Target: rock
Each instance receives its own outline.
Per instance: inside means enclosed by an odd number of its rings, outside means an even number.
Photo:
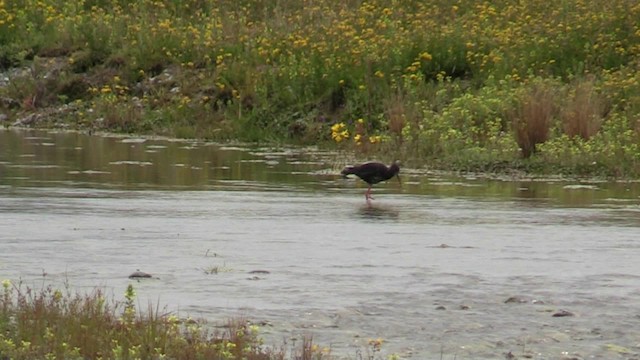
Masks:
[[[41,115],[34,113],[31,114],[26,116],[19,119],[15,122],[14,122],[13,126],[27,126],[32,124],[40,120],[41,116]]]
[[[512,296],[505,300],[504,303],[526,303],[527,301],[527,300],[519,296]]]
[[[138,269],[138,270],[129,275],[129,278],[132,279],[151,278],[152,278],[152,275],[148,273],[143,272]]]
[[[251,270],[253,271],[249,271],[248,274],[270,274],[270,272],[266,270]]]
[[[576,316],[573,313],[566,310],[560,310],[556,312],[551,316],[556,317],[563,317]]]
[[[267,326],[272,327],[273,325],[270,321],[264,320],[256,322],[250,322],[250,324],[265,327]]]
[[[442,305],[437,306],[435,309],[438,310],[446,310],[446,307]]]

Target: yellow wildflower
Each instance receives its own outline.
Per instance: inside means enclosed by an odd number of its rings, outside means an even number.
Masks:
[[[426,52],[423,52],[419,55],[420,59],[424,61],[428,61],[432,60],[432,55],[429,53],[425,51]]]
[[[347,129],[346,130],[346,125],[343,122],[334,124],[331,128],[332,134],[332,139],[338,143],[344,140],[349,138],[349,133]]]
[[[345,126],[345,124],[343,123],[336,123],[331,127],[331,131],[334,133],[340,132]]]

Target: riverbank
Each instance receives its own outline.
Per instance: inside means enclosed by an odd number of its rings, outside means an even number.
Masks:
[[[136,291],[131,283],[127,288],[122,299],[109,299],[98,287],[89,293],[75,293],[68,288],[58,289],[50,286],[39,290],[28,288],[4,279],[0,303],[0,354],[3,358],[12,359],[100,358],[107,359],[252,359],[256,360],[313,359],[329,359],[330,349],[320,347],[309,337],[304,337],[298,347],[287,349],[264,345],[260,333],[260,325],[241,319],[231,320],[221,328],[215,329],[203,322],[189,318],[183,319],[149,303],[146,311],[140,311],[136,305]]]
[[[4,125],[161,135],[170,137],[280,144],[315,145],[351,152],[362,158],[401,159],[408,166],[462,172],[602,177],[632,179],[640,175],[640,51],[639,6],[629,7],[626,1],[616,0],[595,6],[578,1],[560,4],[537,1],[489,4],[481,1],[396,4],[385,0],[363,3],[322,1],[310,7],[291,2],[271,4],[187,1],[180,4],[151,0],[130,4],[117,1],[98,1],[71,6],[59,0],[38,1],[27,0],[0,5],[0,66],[4,69],[0,92],[1,121]]]

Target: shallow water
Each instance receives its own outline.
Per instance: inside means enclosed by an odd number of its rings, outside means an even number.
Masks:
[[[0,277],[39,287],[44,283],[90,290],[98,285],[120,299],[128,283],[133,282],[142,304],[157,302],[180,315],[208,319],[217,324],[239,315],[264,324],[262,334],[275,346],[308,333],[318,344],[331,346],[333,354],[353,359],[369,355],[368,339],[385,339],[377,359],[393,354],[412,359],[503,359],[508,354],[535,359],[582,358],[632,359],[640,354],[640,242],[640,191],[637,183],[515,182],[471,178],[453,178],[403,169],[403,186],[394,181],[375,186],[373,206],[365,205],[363,183],[335,176],[343,164],[335,154],[296,148],[279,149],[235,147],[201,143],[25,131],[0,131]],[[138,282],[126,277],[138,269],[153,274],[155,278]],[[575,316],[553,317],[559,310],[571,311]],[[523,302],[504,303],[512,296]]]

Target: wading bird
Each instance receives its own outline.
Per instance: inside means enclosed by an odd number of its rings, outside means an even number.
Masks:
[[[372,185],[384,181],[388,180],[395,176],[397,177],[399,183],[401,183],[399,175],[400,168],[399,167],[400,162],[396,160],[388,167],[384,164],[377,162],[369,162],[358,165],[345,167],[340,174],[345,178],[351,174],[355,175],[370,185],[365,193],[365,197],[368,203],[372,198],[371,193]]]

